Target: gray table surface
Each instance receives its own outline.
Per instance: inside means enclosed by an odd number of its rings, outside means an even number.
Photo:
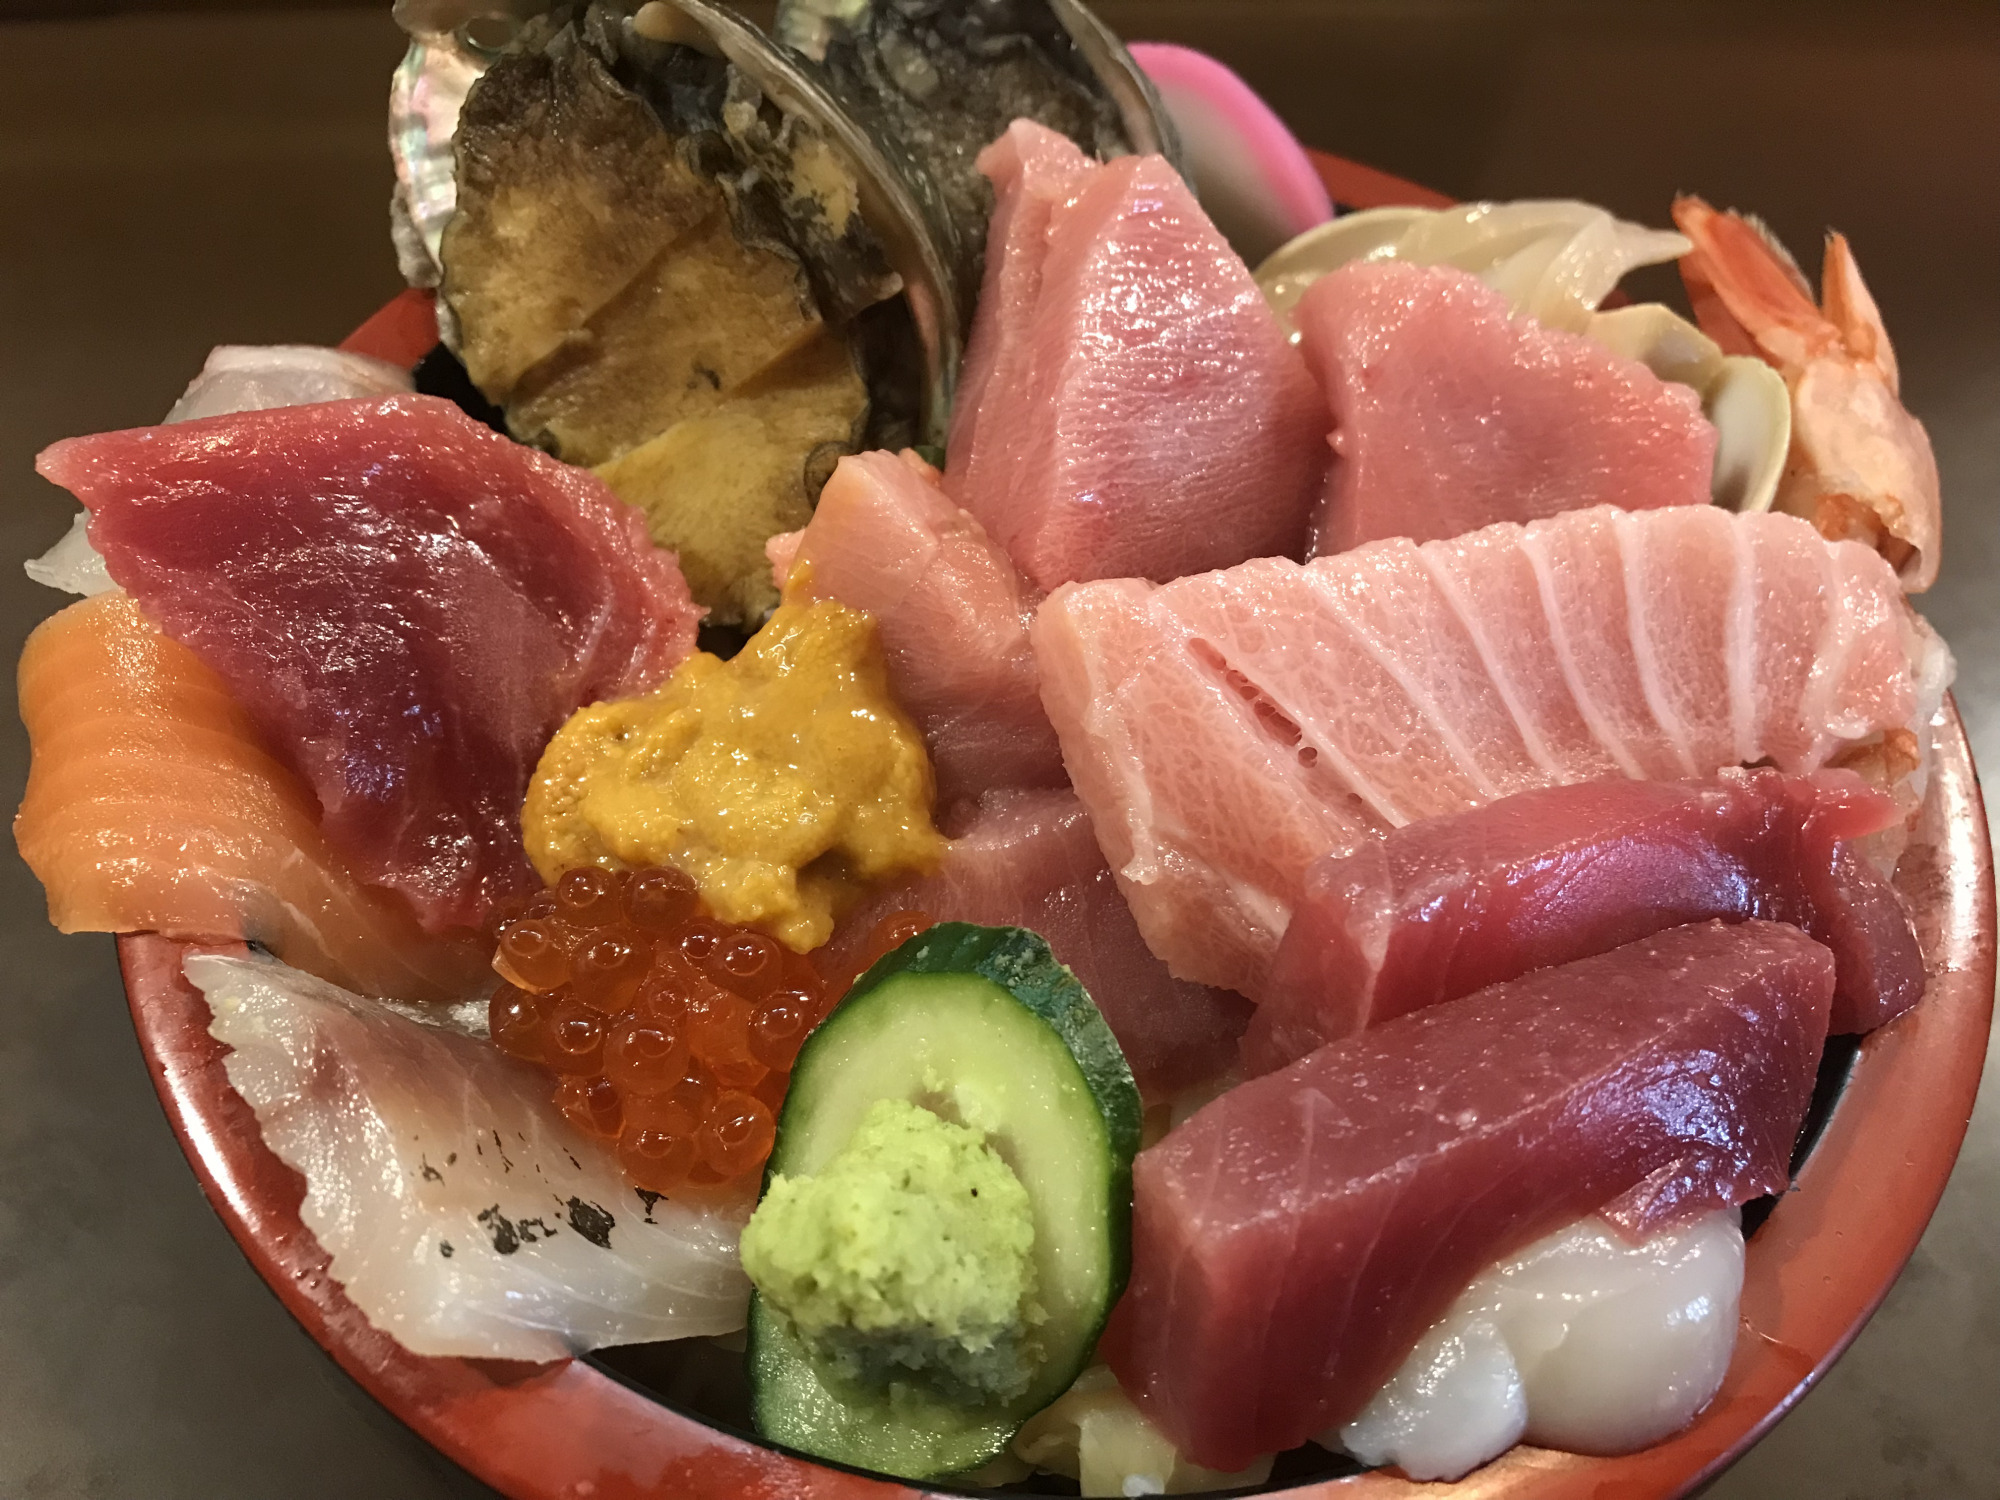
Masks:
[[[1933,434],[1947,501],[1945,571],[1922,606],[1959,654],[1958,700],[1983,763],[2000,758],[2000,10],[1990,7],[1529,6],[1452,0],[1334,3],[1270,0],[1132,0],[1100,7],[1125,35],[1184,40],[1224,56],[1264,90],[1307,140],[1468,197],[1581,196],[1656,223],[1679,188],[1758,211],[1804,253],[1829,223],[1851,238],[1899,346],[1908,402]],[[400,43],[383,3],[363,8],[0,23],[0,560],[41,551],[66,525],[70,502],[30,472],[36,450],[59,436],[156,421],[215,342],[334,342],[398,286],[386,239],[382,99]],[[0,1500],[489,1496],[380,1409],[323,1356],[252,1273],[204,1202],[157,1106],[127,1019],[109,937],[60,938],[45,924],[39,890],[9,843],[0,858],[0,914],[13,991],[0,999]],[[1718,1497],[2000,1498],[2000,1088],[1989,1080],[1948,1193],[1910,1267],[1848,1356],[1711,1494]],[[0,655],[61,603],[0,562]],[[26,735],[10,718],[0,739],[0,788],[16,797],[25,777]]]

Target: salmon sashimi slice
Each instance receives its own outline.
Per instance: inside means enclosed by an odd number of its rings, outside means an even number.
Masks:
[[[591,475],[505,439],[439,398],[408,395],[255,411],[62,441],[39,456],[38,471],[76,494],[91,512],[89,534],[114,578],[168,634],[203,657],[319,801],[325,835],[364,881],[402,891],[428,931],[481,926],[500,902],[538,888],[520,842],[518,818],[530,775],[550,735],[580,706],[654,686],[693,649],[698,614],[673,556],[652,546],[640,515]]]
[[[33,754],[26,796],[15,822],[16,844],[47,892],[51,919],[61,931],[154,932],[189,938],[235,938],[257,942],[299,968],[362,992],[414,1000],[462,996],[487,975],[488,947],[468,937],[449,940],[426,936],[400,896],[361,884],[319,830],[317,805],[304,782],[275,758],[260,732],[211,668],[144,619],[130,597],[113,593],[72,604],[31,634],[20,662],[17,688]]]
[[[1071,969],[1104,1014],[1147,1100],[1159,1101],[1225,1073],[1237,1062],[1237,1043],[1250,1019],[1250,1002],[1233,993],[1175,979],[1145,945],[1092,833],[1087,815],[1071,790],[1002,790],[985,795],[962,824],[946,825],[953,837],[935,875],[874,897],[843,924],[823,958],[830,971],[853,970],[876,923],[898,911],[920,911],[934,920],[1026,927],[1046,938],[1059,962]]]
[[[1046,140],[1045,127],[1019,120],[978,159],[996,188],[999,206],[951,439],[945,489],[1001,544],[1031,582],[1044,590],[1069,580],[1135,576],[1163,580],[1260,556],[1300,554],[1325,465],[1326,412],[1309,371],[1246,269],[1169,163],[1156,156],[1128,156],[1098,165]]]
[[[1602,778],[1683,779],[1768,759],[1785,772],[1809,773],[1860,742],[1891,736],[1924,743],[1951,666],[1941,642],[1905,605],[1889,567],[1859,543],[1828,542],[1795,517],[1676,505],[1629,514],[1606,506],[1418,545],[1393,539],[1301,565],[1270,558],[1160,586],[1124,579],[1063,587],[1042,604],[1031,631],[1047,708],[1071,776],[1147,940],[1178,976],[1258,996],[1312,859],[1354,850],[1388,830],[1523,791]]]
[[[1716,781],[1638,782],[1618,778],[1526,792],[1469,811],[1407,825],[1349,854],[1322,858],[1309,869],[1245,1046],[1248,1071],[1265,1073],[1371,1025],[1538,969],[1600,953],[1669,927],[1714,918],[1764,918],[1798,925],[1834,952],[1838,975],[1829,1028],[1835,1033],[1867,1032],[1916,1003],[1924,987],[1923,961],[1910,923],[1889,883],[1845,845],[1901,821],[1896,800],[1846,770],[1793,777],[1767,770],[1725,770]]]
[[[1348,1421],[1482,1269],[1552,1230],[1600,1209],[1634,1239],[1785,1187],[1790,1153],[1811,1096],[1835,980],[1833,955],[1788,924],[1694,924],[1395,1019],[1224,1094],[1136,1159],[1132,1279],[1109,1324],[1100,1350],[1143,1412],[1195,1463],[1228,1470]]]
[[[1692,387],[1669,381],[1587,337],[1511,315],[1509,299],[1476,276],[1451,267],[1363,260],[1319,278],[1294,310],[1303,352],[1330,405],[1334,459],[1314,527],[1314,554],[1336,553],[1386,536],[1443,539],[1501,521],[1525,521],[1606,503],[1631,509],[1707,504],[1717,436]]]
[[[935,471],[916,457],[873,452],[842,458],[824,488],[812,518],[782,560],[793,597],[836,599],[874,618],[895,696],[923,732],[932,759],[939,807],[977,798],[988,789],[1063,786],[1066,782],[1059,747],[1043,707],[1027,627],[1039,595],[1025,584],[1003,551],[937,486]]]

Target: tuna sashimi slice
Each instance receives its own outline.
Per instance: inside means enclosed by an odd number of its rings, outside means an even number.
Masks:
[[[1784,1188],[1792,1144],[1811,1096],[1835,977],[1832,955],[1791,926],[1757,921],[1692,925],[1401,1017],[1228,1092],[1137,1158],[1131,1281],[1100,1346],[1124,1388],[1176,1446],[1201,1465],[1228,1469],[1349,1420],[1479,1271],[1551,1230],[1601,1208],[1634,1237]]]
[[[1038,144],[1041,128],[1021,121],[980,158],[999,191],[998,228],[970,346],[970,372],[955,420],[945,488],[997,539],[1032,582],[1044,589],[1073,580],[1139,575],[1160,581],[1265,555],[1298,555],[1324,463],[1325,410],[1306,367],[1244,268],[1171,167],[1158,157],[1131,157],[1080,167]]]
[[[991,788],[1062,786],[1066,780],[1055,735],[1041,704],[1027,626],[1036,598],[998,545],[935,484],[935,471],[915,457],[873,451],[840,460],[786,566],[795,595],[835,599],[870,614],[875,621],[895,696],[923,732],[935,770],[939,805],[946,807]]]
[[[1022,117],[980,152],[975,165],[992,183],[996,201],[987,236],[977,312],[961,366],[947,440],[954,485],[986,481],[985,469],[1004,462],[1003,452],[1013,436],[1003,419],[1008,405],[1001,394],[989,403],[987,392],[1007,393],[1026,373],[1051,216],[1093,163],[1069,137]],[[983,417],[1000,412],[1003,420],[989,443],[978,440]]]
[[[1824,540],[1797,518],[1679,505],[1629,514],[1606,506],[1418,545],[1392,539],[1302,565],[1271,558],[1162,585],[1116,579],[1061,588],[1040,607],[1031,631],[1045,701],[1072,779],[1147,940],[1179,976],[1257,996],[1309,864],[1321,855],[1350,853],[1387,830],[1529,790],[1621,774],[1637,780],[1697,777],[1768,758],[1786,772],[1812,772],[1855,742],[1882,734],[1920,743],[1949,666],[1938,638],[1904,606],[1892,572],[1864,546]]]
[[[1901,820],[1896,800],[1843,770],[1793,777],[1771,770],[1728,770],[1713,782],[1641,782],[1613,779],[1528,792],[1462,813],[1411,824],[1344,856],[1325,857],[1310,867],[1244,1049],[1250,1072],[1267,1072],[1374,1024],[1543,967],[1598,954],[1671,926],[1714,918],[1756,917],[1796,924],[1833,950],[1839,975],[1829,1025],[1836,1034],[1868,1031],[1915,1003],[1925,984],[1922,957],[1907,918],[1887,881],[1843,846]]]
[[[250,1104],[267,1147],[306,1179],[300,1217],[330,1257],[329,1273],[372,1324],[418,1355],[534,1361],[556,1360],[602,1346],[727,1333],[743,1325],[749,1289],[736,1253],[737,1220],[639,1193],[625,1182],[613,1151],[578,1131],[552,1102],[551,1078],[438,1015],[422,1018],[400,1007],[362,999],[271,961],[196,954],[184,967],[213,1010],[212,1034],[231,1049],[225,1062],[230,1084]]]
[[[362,885],[318,829],[316,801],[300,777],[279,762],[219,678],[189,649],[166,637],[121,593],[73,604],[39,626],[26,643],[18,671],[20,706],[33,753],[27,791],[13,829],[22,856],[46,888],[51,919],[62,931],[157,932],[173,937],[254,940],[296,966],[353,989],[410,1000],[455,998],[490,976],[486,944],[426,936],[399,895]]]
[[[874,924],[896,911],[919,910],[936,920],[1024,926],[1042,935],[1089,992],[1112,1029],[1144,1094],[1155,1101],[1217,1076],[1237,1063],[1237,1042],[1250,1018],[1249,1002],[1230,992],[1174,979],[1145,945],[1075,796],[1067,790],[989,792],[961,826],[947,826],[954,835],[935,875],[877,896],[845,923],[826,954],[830,967],[852,966]]]
[[[1588,338],[1510,316],[1508,299],[1475,276],[1449,267],[1366,261],[1348,265],[1315,282],[1294,313],[1303,351],[1331,406],[1335,457],[1314,527],[1314,552],[1326,555],[1391,535],[1425,541],[1454,536],[1500,521],[1520,522],[1605,503],[1632,509],[1708,503],[1716,437],[1692,388],[1667,381]]]
[[[429,931],[480,924],[500,899],[533,885],[516,825],[528,778],[548,737],[576,707],[652,687],[692,649],[697,612],[672,557],[650,544],[641,517],[593,477],[498,436],[439,398],[401,396],[258,411],[64,441],[41,454],[38,471],[73,491],[91,512],[90,539],[147,615],[206,661],[320,801],[325,834],[363,880],[402,892]]]

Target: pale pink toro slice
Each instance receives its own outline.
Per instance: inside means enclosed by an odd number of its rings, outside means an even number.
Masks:
[[[1497,522],[1530,520],[1605,503],[1632,509],[1708,503],[1716,436],[1694,392],[1585,337],[1510,316],[1507,298],[1474,276],[1451,267],[1358,261],[1325,276],[1309,290],[1294,313],[1303,351],[1331,406],[1334,459],[1313,528],[1315,554],[1335,553],[1387,536],[1423,541],[1454,536]]]
[[[1398,1018],[1229,1091],[1138,1157],[1134,1173],[1133,1274],[1099,1348],[1139,1408],[1194,1462],[1228,1471],[1349,1420],[1478,1271],[1544,1233],[1600,1210],[1635,1236],[1784,1188],[1793,1143],[1812,1093],[1835,978],[1832,954],[1788,924],[1694,924]]]
[[[1789,777],[1779,771],[1730,769],[1713,781],[1644,782],[1613,778],[1521,793],[1465,812],[1414,823],[1310,866],[1243,1051],[1249,1072],[1264,1073],[1374,1024],[1545,967],[1596,954],[1672,926],[1709,919],[1757,917],[1793,923],[1830,947],[1839,973],[1829,1028],[1840,1034],[1869,1031],[1915,1003],[1924,986],[1922,953],[1892,886],[1845,844],[1901,820],[1895,799],[1844,770]]]
[[[550,735],[580,706],[650,689],[692,650],[699,615],[673,557],[650,543],[641,516],[592,475],[503,438],[440,398],[402,395],[256,411],[68,440],[42,452],[38,471],[72,491],[91,512],[89,538],[146,615],[208,664],[319,801],[322,830],[362,879],[403,893],[428,931],[481,926],[497,902],[537,887],[520,842],[519,813],[530,775]]]
[[[935,875],[877,896],[842,924],[826,954],[830,971],[857,961],[875,924],[896,911],[920,910],[936,920],[1027,927],[1043,936],[1098,1004],[1148,1100],[1160,1100],[1230,1069],[1237,1062],[1237,1043],[1250,1019],[1250,1003],[1236,994],[1174,979],[1147,948],[1091,832],[1088,816],[1070,790],[990,792],[946,827],[954,836]]]
[[[1519,791],[1621,774],[1637,779],[1699,776],[1768,758],[1786,772],[1814,771],[1842,746],[1882,730],[1922,731],[1921,687],[1944,658],[1934,633],[1905,608],[1889,567],[1860,544],[1827,542],[1797,518],[1687,506],[1632,513],[1605,507],[1420,545],[1393,539],[1303,565],[1270,558],[1160,586],[1119,579],[1059,589],[1039,610],[1032,631],[1046,705],[1074,783],[1147,940],[1179,976],[1257,996],[1308,864],[1407,823],[1467,809]]]
[[[1066,779],[1053,730],[1041,705],[1027,625],[1039,596],[1026,586],[1002,550],[935,485],[935,471],[915,456],[875,452],[842,458],[785,565],[796,597],[836,599],[873,616],[886,657],[892,690],[922,731],[931,753],[941,808],[993,788],[1065,786]]]
[[[998,540],[1032,583],[1044,589],[1076,579],[1134,576],[1163,580],[1266,555],[1299,555],[1324,466],[1325,410],[1309,373],[1243,266],[1169,165],[1150,155],[1081,166],[1040,127],[1022,120],[979,158],[1000,196],[986,276],[948,451],[946,489]]]
[[[975,164],[994,186],[996,207],[989,225],[977,312],[959,374],[946,446],[952,487],[992,485],[1008,460],[1008,445],[1022,430],[1003,423],[979,440],[983,418],[992,413],[1004,414],[1028,367],[1035,310],[1040,296],[1050,217],[1093,163],[1069,137],[1023,117],[981,152]]]

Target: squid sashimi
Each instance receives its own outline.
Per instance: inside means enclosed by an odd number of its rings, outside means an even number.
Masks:
[[[822,492],[812,519],[796,539],[783,569],[795,597],[836,599],[874,618],[896,700],[920,727],[931,754],[940,807],[975,798],[988,789],[1062,786],[1066,780],[1054,732],[1042,707],[1027,626],[1037,595],[1026,586],[1004,552],[936,486],[936,472],[914,456],[874,452],[842,458]]]
[[[1046,590],[1068,580],[1126,576],[1163,580],[1264,555],[1297,555],[1324,466],[1325,410],[1307,369],[1244,267],[1164,159],[1138,156],[1077,167],[1044,141],[1045,128],[1019,120],[979,158],[1000,197],[986,280],[968,351],[968,380],[952,436],[945,489],[981,522],[1035,585]]]
[[[1048,941],[1057,959],[1076,974],[1110,1026],[1143,1093],[1156,1101],[1223,1073],[1236,1063],[1236,1044],[1250,1018],[1249,1002],[1232,993],[1175,979],[1145,945],[1091,831],[1089,819],[1073,793],[1063,790],[989,792],[963,826],[947,826],[954,835],[937,872],[921,881],[883,893],[849,919],[828,954],[836,967],[863,948],[862,939],[878,921],[898,911],[919,910],[933,919],[1030,928]]]
[[[1830,1024],[1836,1034],[1868,1031],[1916,1003],[1925,985],[1921,952],[1896,893],[1847,843],[1901,821],[1896,800],[1845,771],[1790,778],[1773,770],[1727,770],[1714,782],[1637,782],[1618,778],[1522,793],[1466,812],[1409,824],[1346,855],[1324,857],[1309,869],[1245,1046],[1252,1072],[1269,1071],[1367,1026],[1546,966],[1588,956],[1687,921],[1754,916],[1797,924],[1834,951],[1839,975]]]
[[[300,778],[274,758],[263,737],[214,672],[187,648],[161,634],[126,596],[109,594],[70,605],[30,635],[18,669],[20,705],[32,748],[32,769],[14,833],[23,857],[46,888],[52,922],[62,931],[155,932],[176,936],[256,941],[301,968],[362,992],[427,999],[460,996],[486,972],[484,945],[427,937],[400,896],[361,884],[319,831],[313,795]]]
[[[1681,506],[1634,513],[1602,507],[1420,545],[1392,539],[1302,566],[1272,558],[1158,587],[1129,579],[1059,589],[1039,610],[1032,631],[1045,700],[1075,786],[1148,941],[1178,976],[1257,995],[1310,863],[1420,819],[1458,812],[1521,791],[1600,778],[1682,779],[1768,758],[1786,772],[1811,772],[1862,741],[1890,750],[1905,771],[1918,766],[1951,664],[1942,643],[1906,606],[1888,565],[1858,543],[1829,542],[1792,516]]]
[[[266,1146],[307,1180],[299,1216],[330,1256],[330,1274],[370,1322],[416,1354],[545,1361],[606,1345],[724,1333],[743,1326],[749,1290],[735,1251],[739,1220],[637,1192],[624,1181],[611,1149],[574,1128],[551,1101],[547,1075],[440,1016],[369,1001],[267,960],[196,954],[184,967],[214,1013],[210,1032],[232,1050],[225,1063],[231,1085],[252,1107]]]
[[[1143,1412],[1198,1464],[1229,1470],[1350,1420],[1483,1268],[1556,1228],[1599,1209],[1634,1238],[1784,1188],[1792,1143],[1811,1097],[1835,977],[1832,955],[1791,926],[1753,921],[1692,925],[1395,1019],[1223,1095],[1136,1159],[1132,1278],[1100,1349]]]
[[[89,533],[113,577],[167,633],[206,660],[320,802],[324,833],[363,880],[402,892],[429,931],[480,925],[498,901],[536,887],[517,832],[522,797],[545,740],[576,707],[654,686],[692,649],[697,612],[671,555],[652,547],[640,516],[591,476],[501,438],[441,399],[401,396],[258,411],[59,442],[40,455],[39,472],[73,491],[92,513]]]
[[[1660,377],[1589,338],[1511,316],[1508,298],[1471,274],[1444,266],[1359,261],[1315,282],[1294,311],[1304,353],[1330,404],[1334,459],[1314,529],[1315,554],[1335,553],[1382,537],[1448,538],[1500,521],[1526,521],[1605,503],[1632,509],[1708,503],[1717,436],[1692,388]]]

